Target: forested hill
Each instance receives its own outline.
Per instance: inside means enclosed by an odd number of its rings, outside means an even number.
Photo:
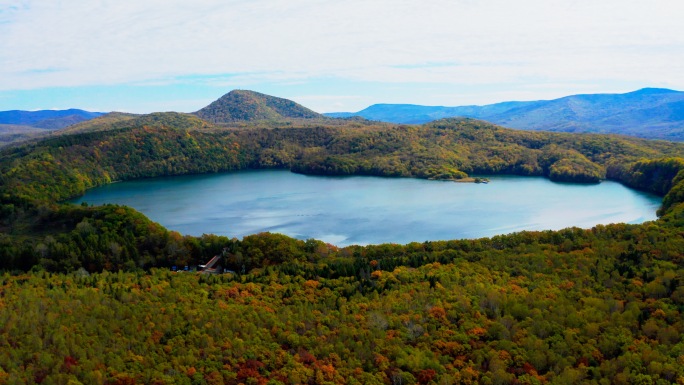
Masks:
[[[0,270],[13,272],[0,275],[0,384],[26,383],[123,384],[520,384],[684,384],[684,144],[608,136],[514,131],[475,120],[449,119],[422,126],[392,126],[353,122],[339,126],[286,124],[279,128],[224,129],[187,114],[167,113],[121,118],[84,132],[56,137],[0,151]],[[166,230],[131,208],[113,205],[91,207],[58,203],[91,187],[124,179],[265,167],[332,175],[359,174],[447,179],[460,178],[471,172],[543,175],[553,179],[593,182],[606,177],[664,196],[659,220],[638,225],[615,224],[585,229],[515,233],[485,239],[338,247],[315,240],[299,240],[276,234],[253,234],[240,240],[212,235],[193,237]],[[236,272],[217,276],[171,272],[169,267],[202,264],[221,253],[224,266]]]
[[[320,119],[325,120],[324,116],[317,113],[290,100],[271,96],[252,91],[244,90],[234,90],[223,96],[195,113],[199,117],[207,121],[220,124],[233,123],[237,121],[258,121],[262,120],[271,121],[281,121],[291,119]]]
[[[128,113],[116,112],[111,112],[95,118],[69,126],[59,131],[59,134],[70,134],[94,131],[101,131],[123,127],[129,123],[124,123],[122,122],[140,117],[140,115]]]
[[[579,135],[516,131],[474,120],[462,119],[445,120],[422,126],[378,126],[358,124],[354,126],[310,126],[273,129],[228,130],[218,129],[193,115],[173,113],[156,113],[135,118],[116,121],[108,130],[56,137],[3,152],[0,156],[3,191],[26,200],[59,201],[82,194],[85,189],[113,181],[155,176],[213,172],[251,168],[284,168],[303,173],[334,175],[356,174],[446,179],[461,179],[472,173],[493,174],[543,175],[558,181],[597,182],[605,178],[613,178],[629,184],[633,184],[623,171],[638,160],[684,155],[684,144],[593,135]]]
[[[595,94],[573,95],[557,99],[525,102],[506,102],[481,106],[465,106],[451,107],[398,104],[377,104],[355,113],[333,113],[325,115],[333,117],[346,117],[355,115],[374,120],[408,124],[420,124],[448,117],[468,117],[480,119],[516,129],[573,132],[614,133],[646,138],[684,141],[684,92],[654,88],[646,88],[637,91],[621,94]]]

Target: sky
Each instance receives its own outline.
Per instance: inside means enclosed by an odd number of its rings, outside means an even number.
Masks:
[[[494,103],[503,101],[551,99],[578,93],[624,93],[648,86],[684,90],[684,2],[677,0],[207,0],[0,0],[0,110],[28,110],[78,108],[94,111],[122,111],[138,113],[161,111],[194,112],[233,89],[247,89],[293,100],[318,112],[357,111],[376,103],[402,103],[451,106]]]

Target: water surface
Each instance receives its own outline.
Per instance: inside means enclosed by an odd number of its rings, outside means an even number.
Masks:
[[[133,207],[169,229],[192,235],[210,233],[238,238],[263,231],[277,232],[301,239],[313,238],[341,246],[353,244],[402,243],[417,241],[486,237],[523,230],[559,229],[572,226],[589,228],[595,225],[621,222],[638,223],[656,219],[655,212],[662,201],[659,197],[629,189],[617,183],[608,181],[592,185],[556,183],[540,177],[494,176],[489,184],[460,183],[403,178],[307,176],[280,170],[260,170],[220,174],[168,177],[117,183],[90,190],[83,197],[73,202],[94,204],[115,203]]]

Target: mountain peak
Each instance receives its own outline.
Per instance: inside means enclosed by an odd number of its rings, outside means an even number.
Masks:
[[[230,123],[240,121],[248,121],[271,120],[278,121],[294,119],[312,119],[325,118],[321,115],[288,99],[280,98],[248,90],[233,90],[207,106],[196,112],[194,114],[205,120],[214,123]]]
[[[661,94],[674,93],[678,93],[679,91],[663,88],[654,88],[646,87],[648,88],[644,88],[631,92],[631,94]]]

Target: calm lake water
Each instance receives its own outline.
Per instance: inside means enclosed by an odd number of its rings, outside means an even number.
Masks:
[[[314,238],[337,245],[390,243],[484,237],[524,230],[559,229],[574,226],[589,228],[594,225],[620,222],[635,223],[656,219],[655,213],[661,202],[660,197],[635,191],[614,182],[607,181],[594,185],[555,183],[540,177],[494,176],[489,184],[460,183],[402,178],[306,176],[279,170],[262,170],[208,175],[171,177],[116,183],[88,191],[83,197],[72,202],[95,204],[113,203],[131,206],[168,228],[190,236],[208,233],[240,238],[246,235],[267,231],[281,233],[301,239]]]

